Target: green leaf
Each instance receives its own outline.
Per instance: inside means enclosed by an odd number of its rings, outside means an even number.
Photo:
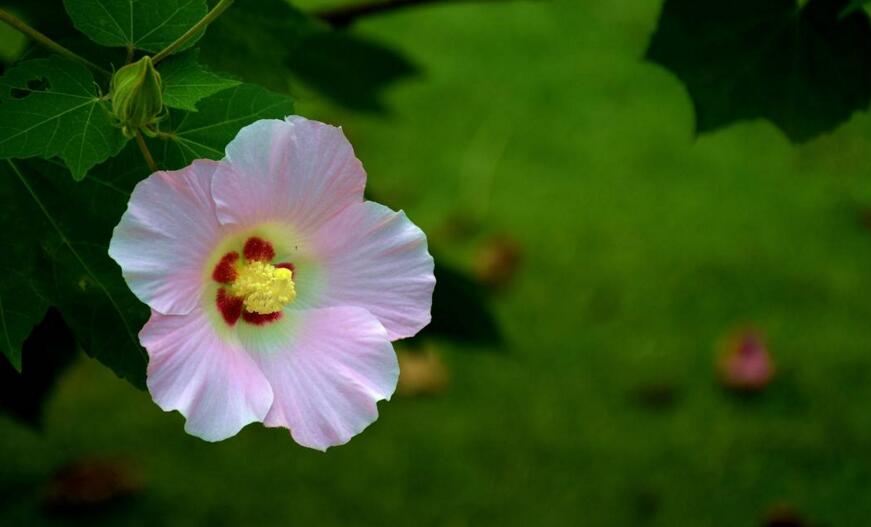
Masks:
[[[126,141],[119,128],[115,126],[106,102],[101,99],[91,73],[85,67],[55,56],[24,62],[8,70],[0,80],[0,158],[60,157],[69,168],[74,179],[81,181],[91,167],[118,153]]]
[[[669,69],[685,84],[695,107],[697,132],[707,132],[741,120],[764,118],[775,124],[794,142],[801,142],[833,129],[857,111],[867,109],[871,95],[871,28],[865,13],[854,13],[844,18],[838,17],[848,0],[811,0],[799,10],[795,0],[735,0],[731,2],[716,0],[665,0],[657,32],[653,35],[647,54],[648,59]]]
[[[840,16],[844,17],[856,11],[862,10],[869,0],[851,0],[848,4],[842,11]]]
[[[236,0],[228,12],[211,24],[201,47],[201,58],[203,62],[223,71],[227,71],[249,82],[254,82],[278,91],[288,91],[287,60],[295,50],[302,37],[314,31],[323,31],[327,28],[292,6],[285,0]]]
[[[207,70],[197,62],[198,50],[193,50],[182,54],[171,57],[162,63],[159,69],[164,87],[163,101],[166,106],[189,111],[197,111],[196,105],[198,101],[213,94],[240,84],[237,80],[229,79],[219,76]]]
[[[0,349],[16,370],[21,371],[21,353],[22,346],[34,327],[42,320],[49,305],[40,279],[35,281],[31,273],[40,269],[45,270],[33,243],[21,243],[22,239],[29,241],[37,240],[40,233],[33,223],[23,221],[21,217],[15,216],[17,211],[13,200],[19,197],[14,193],[10,193],[11,186],[7,183],[0,186],[0,202],[7,204],[0,208],[0,221],[4,225],[16,225],[15,229],[5,228],[0,230],[0,245],[3,249],[0,253],[0,320]]]
[[[0,199],[8,206],[0,212],[0,220],[19,226],[18,230],[0,231],[0,242],[11,249],[0,257],[0,292],[3,302],[13,287],[16,306],[30,306],[35,311],[16,323],[17,335],[26,336],[41,317],[36,318],[36,308],[56,307],[72,330],[80,346],[89,354],[138,387],[144,387],[146,359],[137,337],[150,312],[129,290],[117,265],[108,256],[107,248],[114,227],[125,209],[132,189],[149,171],[136,145],[132,141],[117,156],[96,167],[81,184],[58,176],[62,168],[49,162],[35,161],[0,165]],[[293,113],[293,102],[289,97],[273,93],[257,86],[242,84],[201,100],[196,114],[173,109],[161,137],[147,141],[161,169],[180,169],[199,158],[221,159],[227,144],[243,126],[264,118],[280,118]],[[20,337],[15,337],[13,353],[20,358]]]
[[[19,303],[33,302],[55,306],[71,329],[79,345],[89,354],[138,387],[144,387],[146,359],[144,350],[139,345],[137,334],[150,312],[128,289],[117,266],[108,256],[107,247],[114,226],[126,206],[130,187],[100,181],[96,176],[77,183],[56,173],[63,170],[55,164],[36,160],[17,163],[7,162],[0,164],[0,173],[6,218],[14,218],[14,224],[28,227],[24,236],[15,236],[20,251],[29,251],[35,264],[25,260],[13,267],[15,273],[0,274],[0,291],[8,289],[11,285],[19,288]],[[123,183],[132,187],[132,181]]]
[[[389,86],[418,73],[418,68],[406,57],[394,49],[351,32],[334,30],[327,25],[294,7],[285,0],[236,0],[228,16],[223,16],[213,23],[201,43],[201,61],[215,68],[229,72],[249,82],[254,82],[278,91],[291,92],[291,82],[296,93],[301,83],[317,94],[345,107],[358,111],[380,112],[387,111],[382,97]]]
[[[206,0],[64,0],[65,8],[77,29],[99,44],[110,47],[129,47],[154,52],[160,51],[183,34],[201,19],[207,12]],[[190,40],[185,47],[192,45],[199,37]]]
[[[201,100],[196,113],[173,111],[168,121],[161,124],[161,129],[166,135],[166,139],[150,140],[152,152],[161,168],[176,169],[187,165],[197,158],[220,159],[224,157],[224,148],[236,135],[241,128],[259,119],[272,118],[283,118],[294,113],[293,100],[288,96],[274,93],[255,85],[242,84]]]

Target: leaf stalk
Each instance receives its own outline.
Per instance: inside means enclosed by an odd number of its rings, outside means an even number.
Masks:
[[[111,76],[111,72],[97,65],[54,41],[25,22],[11,13],[3,9],[0,9],[0,20],[48,49],[57,53],[71,60],[88,67],[95,71],[107,76]]]
[[[203,18],[177,39],[155,55],[153,56],[152,61],[155,65],[176,51],[192,38],[197,35],[222,14],[225,10],[231,6],[234,0],[220,0]]]

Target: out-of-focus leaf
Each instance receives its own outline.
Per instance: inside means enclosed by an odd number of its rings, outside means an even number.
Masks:
[[[507,287],[516,276],[522,260],[523,250],[519,242],[509,235],[503,234],[489,239],[480,246],[476,254],[474,270],[478,281],[495,290]]]
[[[58,311],[54,309],[49,309],[42,320],[35,327],[23,344],[24,370],[19,373],[4,362],[0,360],[0,410],[24,422],[37,427],[40,423],[45,402],[57,379],[69,366],[76,354],[75,338]]]
[[[323,30],[318,23],[284,0],[236,0],[228,12],[211,24],[201,43],[201,61],[217,70],[229,72],[247,81],[259,84],[276,91],[288,91],[288,68],[286,63],[289,56],[294,53],[302,36],[311,32]]]
[[[398,395],[405,397],[438,395],[444,391],[449,383],[450,377],[448,368],[437,349],[434,345],[430,344],[421,349],[412,351],[403,349],[397,349],[397,356],[400,368],[400,375],[396,391]]]
[[[74,179],[81,180],[90,168],[120,151],[126,141],[119,128],[114,124],[107,104],[101,98],[93,78],[89,71],[84,67],[59,57],[27,61],[9,69],[0,80],[0,158],[60,157],[69,168]]]
[[[495,345],[502,342],[502,336],[497,323],[488,305],[485,292],[479,284],[459,270],[443,264],[436,258],[435,272],[436,284],[433,296],[432,321],[414,340],[434,337],[468,344]]]
[[[159,68],[164,87],[163,100],[166,106],[189,111],[197,111],[196,103],[206,97],[240,84],[237,80],[224,78],[209,71],[197,62],[198,53],[197,49],[176,56],[171,57],[162,63]]]
[[[232,15],[222,17],[212,24],[202,42],[202,61],[217,70],[225,71],[277,91],[290,91],[290,80],[297,80],[336,103],[355,110],[380,111],[385,109],[380,97],[384,89],[399,80],[417,73],[417,68],[406,58],[394,50],[351,33],[337,31],[293,7],[284,0],[237,0],[232,7]]]
[[[842,10],[841,15],[843,17],[848,15],[856,11],[862,10],[865,5],[870,0],[850,0],[847,6]]]
[[[78,460],[63,467],[55,474],[49,484],[43,504],[46,511],[59,516],[80,517],[87,514],[94,515],[119,502],[134,496],[143,490],[145,485],[139,469],[131,460],[122,458],[86,458]]]
[[[138,387],[144,387],[146,357],[136,335],[148,317],[148,309],[133,296],[122,279],[120,270],[106,252],[112,229],[126,206],[128,189],[106,186],[95,177],[76,183],[57,174],[63,170],[54,164],[34,160],[25,162],[4,162],[0,167],[5,213],[19,225],[27,225],[31,235],[16,239],[21,251],[30,251],[36,259],[36,265],[29,267],[25,260],[15,269],[16,275],[5,273],[0,277],[0,290],[7,287],[8,281],[19,281],[31,288],[22,287],[20,302],[45,302],[57,308],[84,350]],[[27,360],[26,355],[22,366],[26,372]]]
[[[764,118],[775,124],[794,142],[800,142],[831,130],[849,118],[854,111],[866,109],[871,99],[871,30],[867,16],[861,12],[839,17],[848,0],[811,0],[800,9],[795,0],[735,0],[731,2],[712,0],[665,0],[657,32],[653,35],[647,54],[648,59],[669,69],[684,82],[695,107],[697,133],[707,132],[744,119]]]
[[[397,52],[376,42],[342,31],[323,31],[310,34],[302,39],[297,50],[288,57],[288,65],[294,76],[317,93],[353,110],[380,112],[386,109],[381,97],[383,90],[394,83],[418,74],[418,68],[405,57]]]
[[[206,0],[64,0],[65,7],[76,28],[100,45],[111,47],[129,47],[154,52],[158,52],[182,35],[202,18],[207,12]],[[187,42],[185,47],[193,46],[198,36]]]
[[[26,47],[27,41],[25,37],[19,32],[13,28],[5,24],[0,24],[0,63],[10,64],[19,58]]]

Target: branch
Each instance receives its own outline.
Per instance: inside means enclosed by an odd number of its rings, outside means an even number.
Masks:
[[[95,64],[64,47],[52,40],[48,37],[30,26],[22,20],[5,10],[0,8],[0,21],[4,22],[43,46],[63,56],[88,67],[107,76],[111,76],[111,72]]]

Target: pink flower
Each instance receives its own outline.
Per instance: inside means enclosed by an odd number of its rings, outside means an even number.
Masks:
[[[138,184],[110,243],[109,254],[120,264],[125,279],[135,295],[152,308],[151,318],[138,335],[149,356],[147,386],[154,400],[165,411],[177,410],[186,417],[185,431],[210,442],[232,437],[250,422],[263,422],[266,427],[287,427],[298,444],[321,450],[345,443],[378,418],[377,401],[391,397],[398,379],[398,364],[390,341],[412,336],[429,323],[435,276],[424,233],[402,213],[363,199],[366,175],[341,129],[295,116],[283,120],[262,120],[242,129],[226,149],[226,158],[218,162],[200,160],[179,171],[156,172]]]

